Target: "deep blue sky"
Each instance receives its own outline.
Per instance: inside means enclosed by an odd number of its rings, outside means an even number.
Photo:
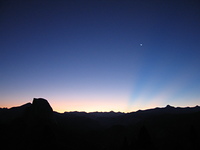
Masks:
[[[162,107],[168,104],[182,107],[199,105],[200,101],[200,2],[196,0],[93,0],[89,1],[85,0],[35,0],[31,1],[23,0],[2,0],[0,6],[0,107],[9,107],[23,104],[32,100],[33,97],[42,97],[48,99],[54,109],[61,112],[74,110],[81,111],[134,111],[140,109],[145,109],[155,107]]]

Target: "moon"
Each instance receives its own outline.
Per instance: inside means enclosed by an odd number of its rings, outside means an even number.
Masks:
[[[142,47],[143,45],[141,42],[140,46]]]

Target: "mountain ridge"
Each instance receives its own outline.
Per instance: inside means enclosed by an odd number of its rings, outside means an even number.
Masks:
[[[106,149],[111,150],[150,149],[165,150],[173,148],[182,150],[183,149],[197,149],[200,145],[198,141],[200,140],[200,106],[190,107],[175,107],[168,105],[166,107],[143,110],[139,110],[135,112],[126,113],[114,112],[94,112],[90,113],[82,112],[71,112],[59,113],[54,111],[48,101],[39,97],[38,99],[33,99],[34,103],[27,103],[18,107],[6,108],[0,108],[0,133],[1,131],[0,141],[2,141],[2,146],[6,146],[10,149],[18,148],[23,149],[34,149],[41,148],[70,149],[78,150],[83,148],[91,150],[93,149],[102,150]],[[145,149],[142,145],[148,145]]]
[[[164,107],[156,107],[152,108],[144,109],[141,110],[141,109],[134,111],[128,112],[114,111],[110,110],[112,111],[94,111],[90,112],[84,111],[66,111],[62,113],[57,111],[54,111],[54,112],[62,114],[70,113],[75,114],[98,114],[96,113],[103,114],[126,114],[135,113],[139,112],[150,111],[158,109],[169,109],[167,110],[171,109],[172,111],[172,109],[176,110],[180,109],[178,110],[191,109],[189,110],[193,109],[197,109],[200,110],[200,106],[198,105],[191,107],[188,106],[184,107],[180,107],[178,106],[176,107],[168,104]],[[25,107],[29,106],[34,103],[33,102],[31,103],[32,102],[27,102],[27,103],[17,106],[9,107],[11,108],[4,107],[0,107],[0,111],[5,110],[20,109],[18,108]],[[33,98],[36,99],[41,99],[46,100],[43,98]]]

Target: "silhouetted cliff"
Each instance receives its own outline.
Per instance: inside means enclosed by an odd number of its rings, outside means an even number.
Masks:
[[[55,124],[53,116],[53,111],[47,100],[40,98],[38,99],[34,98],[32,104],[28,103],[22,106],[9,109],[1,109],[0,114],[1,118],[2,117],[0,126],[3,133],[1,136],[2,145],[3,145],[9,149],[17,149],[15,148],[25,149],[48,148],[55,147],[55,143],[56,139],[55,134]],[[11,144],[8,143],[13,143]]]

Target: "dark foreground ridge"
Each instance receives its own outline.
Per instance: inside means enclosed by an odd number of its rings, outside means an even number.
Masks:
[[[128,113],[117,113],[113,112],[103,113],[96,112],[92,113],[78,112],[68,112],[62,113],[54,112],[47,100],[40,98],[34,98],[32,103],[28,103],[18,107],[14,107],[9,109],[5,108],[0,108],[0,135],[1,147],[5,147],[7,149],[46,149],[69,150],[80,150],[84,149],[91,150],[150,150],[148,149],[163,150],[173,149],[180,150],[189,150],[191,149],[196,150],[200,148],[200,106],[195,107],[177,108],[168,105],[164,108],[158,108]]]

